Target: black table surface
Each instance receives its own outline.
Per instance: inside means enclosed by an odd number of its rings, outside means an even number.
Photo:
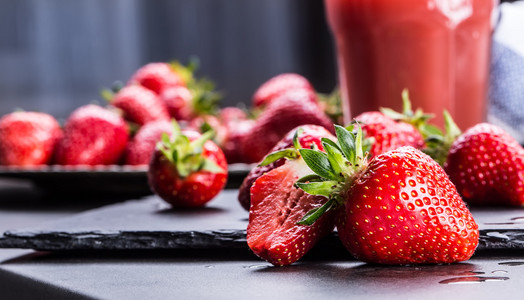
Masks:
[[[348,254],[314,250],[298,263],[287,267],[274,267],[256,257],[246,248],[220,249],[181,249],[114,251],[82,251],[48,252],[14,249],[0,249],[0,298],[5,299],[172,299],[333,299],[349,298],[382,299],[491,299],[497,297],[520,300],[524,294],[524,250],[480,250],[469,261],[452,265],[394,266],[376,266],[353,260]],[[1,232],[18,228],[37,227],[42,224],[70,217],[82,212],[107,205],[108,201],[102,198],[84,199],[77,202],[48,199],[29,184],[3,180],[0,183],[0,228]]]

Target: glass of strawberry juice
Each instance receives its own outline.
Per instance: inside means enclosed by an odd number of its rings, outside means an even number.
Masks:
[[[401,91],[407,88],[414,108],[420,107],[426,112],[435,114],[434,122],[438,125],[443,126],[442,110],[447,109],[462,130],[485,119],[486,114],[492,23],[492,16],[499,0],[324,0],[329,23],[336,44],[340,85],[343,101],[344,121],[349,122],[351,118],[365,111],[376,110],[380,107],[389,107],[401,110]]]

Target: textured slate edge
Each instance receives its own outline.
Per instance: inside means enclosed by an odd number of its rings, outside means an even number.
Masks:
[[[233,230],[189,231],[137,231],[133,232],[125,231],[98,231],[71,233],[61,232],[5,232],[4,237],[0,238],[0,248],[13,248],[43,250],[53,251],[58,250],[115,250],[166,249],[195,249],[218,248],[243,248],[247,247],[245,230],[231,229]],[[478,250],[524,249],[524,230],[481,230],[480,234]],[[326,237],[326,242],[333,243],[339,243],[337,234],[334,233]]]
[[[243,248],[247,247],[245,230],[219,230],[217,231],[152,232],[142,232],[138,231],[134,232],[103,232],[99,231],[71,233],[59,232],[18,232],[14,234],[10,232],[5,232],[4,237],[0,238],[0,248],[13,248],[43,250],[127,250],[150,249],[193,249],[216,248]]]
[[[505,249],[509,250],[514,249],[524,249],[524,230],[512,230],[480,230],[479,244],[478,249],[481,250],[486,250]]]

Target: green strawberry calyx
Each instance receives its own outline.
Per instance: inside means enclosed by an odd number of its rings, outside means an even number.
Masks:
[[[311,225],[326,212],[344,204],[345,200],[345,196],[355,180],[359,175],[367,166],[367,160],[363,150],[363,138],[361,127],[357,124],[356,135],[342,126],[335,125],[337,141],[335,142],[325,138],[321,139],[325,152],[320,151],[317,149],[300,149],[298,150],[302,158],[307,165],[313,172],[313,174],[307,175],[297,180],[295,186],[312,195],[325,196],[329,200],[322,206],[310,211],[297,223],[301,225]]]
[[[198,58],[191,58],[187,65],[184,65],[177,61],[171,61],[169,64],[174,72],[180,76],[192,95],[191,108],[195,115],[200,115],[211,114],[215,115],[218,111],[218,104],[222,98],[222,94],[215,90],[215,83],[207,78],[199,78],[195,77],[195,73],[199,67],[200,64]]]
[[[403,107],[402,112],[398,112],[393,110],[393,109],[381,107],[380,110],[383,114],[389,117],[394,120],[408,123],[412,125],[420,132],[424,139],[434,135],[440,135],[442,134],[439,128],[435,126],[427,123],[427,122],[435,116],[435,115],[426,113],[420,108],[418,108],[413,112],[408,90],[405,88],[402,92],[402,99]]]
[[[302,147],[299,141],[299,137],[303,132],[303,128],[299,127],[295,132],[293,138],[293,146],[285,149],[278,150],[268,154],[259,164],[258,166],[266,166],[280,159],[284,158],[290,160],[297,159],[300,155],[299,151]],[[316,147],[316,145],[312,143],[312,147]]]
[[[426,147],[422,151],[427,154],[435,160],[439,165],[443,166],[446,161],[450,148],[452,144],[462,133],[460,129],[454,121],[450,114],[446,110],[443,112],[444,120],[444,125],[445,129],[444,133],[435,133],[426,137],[425,140]]]
[[[204,156],[203,153],[204,144],[214,136],[214,131],[211,130],[204,133],[198,138],[192,141],[184,134],[176,121],[173,121],[173,133],[170,135],[164,133],[161,140],[157,143],[156,147],[166,158],[170,162],[175,166],[178,174],[182,178],[186,178],[191,174],[200,171],[208,171],[212,173],[225,173],[226,171],[215,162]]]

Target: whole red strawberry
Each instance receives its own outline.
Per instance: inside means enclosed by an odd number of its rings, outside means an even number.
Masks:
[[[163,134],[165,133],[170,135],[173,130],[173,126],[171,122],[164,120],[152,122],[146,124],[140,128],[133,138],[128,144],[126,153],[125,164],[130,165],[149,165],[152,155],[155,150],[156,145],[161,139]]]
[[[308,166],[318,175],[306,176],[307,180],[299,180],[296,184],[310,194],[326,196],[329,200],[322,208],[309,214],[299,223],[312,224],[320,211],[328,211],[343,204],[344,212],[340,214],[337,223],[339,238],[352,255],[358,259],[371,263],[391,264],[450,263],[466,260],[472,256],[478,244],[479,233],[477,224],[443,169],[427,155],[410,146],[403,147],[375,156],[368,165],[362,157],[362,139],[360,129],[355,137],[342,127],[336,127],[338,143],[324,143],[327,155],[315,150],[305,149],[298,150]]]
[[[255,92],[253,96],[252,102],[254,107],[261,107],[270,104],[274,99],[279,97],[282,94],[287,92],[291,90],[305,90],[310,92],[315,93],[314,89],[309,81],[304,77],[298,74],[294,73],[285,73],[277,75],[271,78],[260,86]],[[317,102],[317,98],[309,98],[306,100]]]
[[[68,118],[64,127],[64,135],[58,145],[55,158],[56,163],[63,165],[106,165],[118,163],[125,150],[129,137],[127,124],[119,115],[109,110],[99,106],[90,104],[76,109]]]
[[[198,207],[204,205],[215,197],[224,187],[227,179],[227,162],[222,151],[215,143],[211,141],[212,131],[208,131],[202,135],[196,131],[190,130],[180,131],[179,127],[175,127],[171,136],[159,142],[149,165],[148,180],[151,189],[164,200],[174,207]]]
[[[145,88],[137,85],[130,86],[127,86],[123,88],[115,95],[111,101],[112,105],[122,110],[124,114],[124,118],[129,121],[139,125],[143,125],[149,122],[160,120],[169,120],[170,117],[165,104],[156,94]]]
[[[243,121],[248,119],[248,116],[246,112],[242,109],[238,107],[225,107],[220,110],[219,113],[218,117],[221,121],[221,122],[225,124],[238,122],[239,121]]]
[[[335,137],[328,131],[324,127],[315,125],[301,125],[288,132],[269,152],[270,153],[285,153],[290,151],[295,154],[294,138],[296,138],[301,148],[308,148],[315,147],[322,151],[323,149],[321,138],[326,138],[335,140]],[[253,168],[244,179],[239,189],[238,198],[241,205],[244,209],[249,210],[251,205],[250,194],[250,190],[253,183],[262,175],[284,164],[286,160],[285,156],[273,156],[273,161],[264,160],[264,163],[262,163]]]
[[[225,139],[221,142],[220,146],[224,153],[227,159],[230,164],[235,163],[246,163],[245,155],[242,152],[244,148],[242,144],[244,140],[246,135],[250,133],[256,121],[247,119],[245,120],[231,121],[224,123],[227,129],[227,135]]]
[[[312,99],[317,96],[306,90],[292,90],[282,94],[271,102],[258,118],[250,133],[245,136],[242,153],[244,153],[246,162],[252,163],[260,161],[271,149],[274,145],[292,129],[300,125],[308,124],[323,126],[329,130],[333,130],[333,124],[330,120]]]
[[[160,95],[161,100],[164,102],[171,118],[173,118],[179,121],[182,120],[188,121],[195,117],[196,113],[193,108],[192,103],[193,99],[193,95],[187,87],[183,86],[175,86],[164,89]]]
[[[376,111],[362,113],[354,119],[361,125],[361,126],[366,138],[373,138],[370,150],[370,156],[372,157],[385,152],[396,149],[402,146],[412,146],[420,150],[424,145],[424,139],[420,132],[412,125],[408,123],[394,120],[380,112]]]
[[[518,142],[502,129],[494,125],[486,123],[481,123],[467,130],[455,140],[451,146],[445,165],[445,169],[461,194],[466,202],[477,205],[501,205],[522,206],[524,202],[524,150]]]
[[[57,143],[60,139],[62,135],[62,131],[58,123],[55,118],[48,114],[36,112],[14,112],[3,116],[0,120],[0,165],[10,165],[23,166],[48,164],[52,158]]]
[[[129,85],[139,85],[144,87],[156,93],[157,94],[161,94],[166,88],[185,84],[180,75],[177,74],[170,64],[162,62],[155,62],[153,63],[149,63],[145,65],[138,69],[128,82]]]
[[[323,197],[310,195],[294,186],[295,181],[309,172],[308,168],[300,158],[295,160],[287,161],[282,165],[259,177],[251,187],[251,206],[247,231],[247,243],[251,250],[257,255],[276,266],[288,265],[294,263],[304,255],[323,237],[332,232],[335,221],[335,209],[321,216],[313,226],[296,224],[310,211],[319,208],[328,200]]]

